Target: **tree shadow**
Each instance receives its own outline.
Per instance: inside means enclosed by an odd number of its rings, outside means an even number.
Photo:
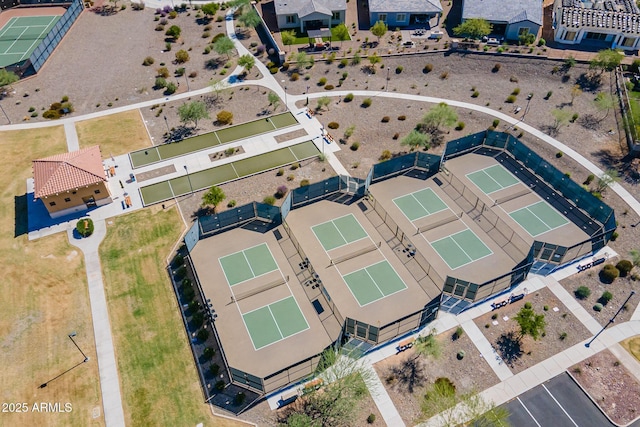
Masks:
[[[398,387],[410,393],[414,392],[416,388],[419,388],[425,385],[428,379],[426,372],[425,364],[421,357],[417,356],[407,358],[398,364],[391,367],[389,373],[390,377],[397,381]]]
[[[191,127],[188,127],[184,125],[179,126],[171,129],[171,132],[165,133],[164,138],[165,143],[178,142],[182,140],[191,136],[195,135],[195,129]]]
[[[516,361],[523,355],[523,351],[521,345],[521,341],[513,331],[512,332],[504,333],[499,337],[497,341],[498,351],[503,360],[507,363],[511,365]]]
[[[595,151],[594,153],[595,157],[604,165],[608,168],[614,168],[621,171],[629,168],[620,168],[623,166],[623,162],[619,155],[606,148]]]
[[[597,92],[602,85],[602,78],[601,74],[593,73],[583,73],[576,79],[576,84],[584,91],[593,92]]]

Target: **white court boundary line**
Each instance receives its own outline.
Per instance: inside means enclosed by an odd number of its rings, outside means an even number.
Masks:
[[[521,400],[520,397],[516,397],[516,398],[518,401],[538,427],[542,427],[541,426],[529,410],[524,404]]]
[[[579,427],[578,425],[573,419],[567,412],[562,405],[558,402],[553,394],[548,390],[544,384],[541,384],[542,386],[549,395],[560,408],[569,419],[574,425],[575,427]]]

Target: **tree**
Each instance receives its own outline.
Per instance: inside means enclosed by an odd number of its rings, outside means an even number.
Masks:
[[[201,101],[193,101],[193,102],[182,104],[178,109],[178,114],[181,122],[187,124],[190,122],[194,122],[194,129],[197,128],[198,120],[202,119],[206,119],[210,118],[205,103]]]
[[[296,39],[295,34],[296,33],[292,30],[281,31],[281,37],[284,45],[290,46],[290,45],[294,44]]]
[[[596,56],[590,63],[590,69],[599,69],[601,74],[605,71],[612,71],[619,66],[624,56],[622,52],[618,50],[609,49],[605,49],[598,52]]]
[[[379,20],[370,28],[371,33],[377,37],[379,44],[380,38],[384,36],[388,30],[388,27],[383,21]]]
[[[615,100],[613,96],[609,94],[603,92],[599,92],[596,96],[595,101],[594,99],[594,104],[599,111],[605,111],[605,115],[597,121],[600,122],[607,118],[610,111],[615,105]]]
[[[238,20],[244,27],[249,28],[256,28],[261,22],[261,18],[255,10],[251,9],[240,16]]]
[[[267,96],[268,97],[269,105],[272,106],[273,106],[274,111],[277,109],[280,102],[280,98],[279,97],[276,93],[272,92],[269,92]]]
[[[350,38],[348,29],[345,25],[345,24],[342,23],[337,26],[333,28],[332,32],[333,34],[332,35],[337,38],[340,42],[340,46],[342,46],[342,41],[351,39]]]
[[[375,73],[375,65],[381,62],[381,58],[374,52],[372,55],[368,56],[368,59],[370,63],[370,69],[372,73]]]
[[[552,136],[558,135],[560,128],[568,123],[572,115],[571,111],[560,109],[555,109],[551,111],[554,120],[553,124],[549,126],[549,134]]]
[[[208,3],[204,5],[203,5],[201,9],[204,14],[210,19],[216,14],[220,7],[221,6],[217,3]]]
[[[580,86],[578,85],[573,85],[570,91],[571,99],[570,105],[572,105],[573,106],[575,98],[576,98],[582,94],[582,90]]]
[[[490,34],[492,30],[492,25],[487,21],[483,19],[479,18],[471,18],[473,19],[468,19],[452,29],[456,36],[462,36],[471,38],[475,39],[479,39]]]
[[[248,54],[246,54],[241,56],[238,60],[238,65],[243,67],[246,73],[250,72],[250,70],[254,67],[255,63],[255,59],[252,55]]]
[[[602,175],[598,177],[596,188],[595,192],[601,193],[614,183],[619,181],[620,177],[618,171],[614,169],[607,169]]]
[[[180,27],[176,25],[172,25],[166,32],[165,34],[175,40],[179,39],[179,38],[181,34],[181,29]]]
[[[317,110],[321,110],[325,107],[328,107],[331,102],[331,100],[328,96],[324,96],[320,98],[318,98],[317,103]]]
[[[215,79],[213,79],[208,83],[210,90],[216,94],[216,99],[218,99],[220,93],[227,89],[229,85],[225,82]]]
[[[442,351],[440,344],[437,340],[435,330],[434,328],[429,335],[423,337],[421,336],[416,339],[414,346],[415,351],[418,356],[430,356],[437,360],[440,356]]]
[[[430,146],[431,136],[427,134],[422,133],[414,129],[406,136],[401,140],[401,145],[410,147],[412,151],[413,150],[421,147],[427,150]]]
[[[525,32],[524,30],[523,33],[519,35],[519,44],[527,46],[532,44],[535,42],[536,36],[535,34],[531,33],[530,33],[527,28]]]
[[[444,133],[444,129],[454,126],[458,120],[458,116],[455,110],[446,103],[441,103],[436,106],[432,107],[425,115],[417,126],[417,130],[430,135],[431,143],[438,144],[442,142],[442,134]]]
[[[1,90],[6,86],[8,86],[14,83],[19,80],[19,76],[16,74],[3,68],[4,69],[0,69],[0,90]],[[0,92],[0,97],[1,99],[2,95]]]
[[[223,201],[226,197],[226,196],[221,188],[216,186],[212,186],[209,191],[208,191],[203,195],[203,199],[202,205],[203,207],[212,206],[214,214],[217,205]]]
[[[312,57],[304,52],[300,52],[294,56],[296,57],[295,58],[297,65],[298,70],[300,70],[308,68],[313,65],[314,61]]]
[[[538,340],[540,336],[545,330],[546,323],[544,314],[536,314],[533,309],[524,307],[522,307],[520,311],[514,316],[514,319],[518,324],[520,328],[520,340],[526,335],[530,335],[534,340]]]
[[[221,55],[226,55],[229,59],[229,53],[235,48],[233,41],[227,36],[223,36],[214,42],[213,46],[213,50],[217,53]]]

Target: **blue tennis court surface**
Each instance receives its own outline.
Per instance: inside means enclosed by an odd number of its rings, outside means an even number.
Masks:
[[[12,17],[0,30],[0,67],[5,67],[12,64],[18,63],[28,58],[38,45],[48,34],[60,18],[60,16],[31,16],[27,17]]]
[[[219,258],[220,263],[226,278],[230,286],[232,286],[279,269],[266,243],[264,243],[257,246],[250,248]]]
[[[462,231],[430,243],[439,255],[452,270],[460,267],[490,255],[493,253],[472,230],[468,229]]]
[[[430,188],[421,190],[393,199],[394,203],[410,221],[414,221],[444,210],[448,208],[445,202]]]
[[[487,195],[514,185],[521,182],[501,165],[494,165],[489,167],[467,174],[467,178],[473,182],[478,187]]]
[[[512,218],[533,237],[537,236],[560,227],[569,223],[567,219],[553,208],[546,202],[542,200],[541,201],[509,213]]]
[[[259,308],[255,310],[242,314],[243,319],[248,332],[251,338],[253,345],[256,350],[275,343],[310,328],[294,297],[291,296],[286,298]]]
[[[313,225],[312,230],[326,251],[329,251],[368,237],[369,236],[352,213],[314,226]]]

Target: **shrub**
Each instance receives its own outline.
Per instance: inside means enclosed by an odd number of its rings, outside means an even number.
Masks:
[[[200,329],[197,334],[197,339],[200,341],[206,341],[209,335],[209,334],[208,330],[204,329]]]
[[[516,100],[517,99],[516,96],[512,95],[510,95],[506,98],[505,102],[508,103],[514,103]]]
[[[184,67],[180,67],[175,70],[175,74],[177,77],[181,77],[184,76],[185,72],[185,68]]]
[[[464,329],[460,326],[458,326],[455,331],[453,335],[453,339],[456,340],[457,340],[462,337],[464,333]]]
[[[214,349],[210,347],[206,347],[203,351],[203,355],[206,360],[211,360],[215,355],[215,351]]]
[[[350,149],[353,151],[357,151],[359,149],[360,143],[356,141],[351,144]]]
[[[526,309],[530,309],[532,308],[532,304],[530,302],[526,302],[524,305],[524,306]]]
[[[457,124],[457,126],[455,128],[456,130],[461,131],[465,128],[465,123],[461,121],[460,120]]]
[[[598,300],[603,306],[606,306],[610,301],[613,297],[612,293],[608,291],[604,291],[601,296]]]
[[[589,185],[590,184],[594,181],[595,177],[595,175],[593,174],[589,174],[584,183],[585,185]]]
[[[477,90],[473,92],[471,96],[472,98],[476,98],[479,97],[479,93]]]
[[[76,229],[81,236],[84,237],[89,237],[94,231],[94,225],[92,219],[88,218],[84,218],[86,219],[81,219],[77,222],[76,227]]]
[[[215,387],[216,390],[221,391],[225,389],[226,383],[222,380],[220,380],[216,382],[214,387]]]
[[[495,128],[497,128],[500,122],[500,120],[498,119],[494,119],[492,123],[492,126]]]
[[[405,115],[401,115],[396,118],[400,121],[404,121],[406,120],[406,116]]]
[[[441,80],[445,80],[448,79],[448,75],[449,75],[448,71],[445,71],[441,73],[439,77],[440,77]]]
[[[291,174],[289,175],[288,175],[286,179],[288,180],[286,181],[293,181],[295,179],[295,175]]]
[[[234,404],[235,406],[239,406],[243,404],[246,398],[246,395],[242,392],[238,392],[234,398]]]
[[[518,96],[520,93],[520,88],[516,87],[516,89],[515,87],[511,94],[515,96]]]
[[[165,88],[167,84],[166,80],[165,79],[161,77],[157,77],[155,81],[154,88],[159,89]]]
[[[614,281],[620,274],[619,270],[613,265],[611,264],[606,264],[600,272],[601,278],[605,283],[610,283]]]
[[[263,203],[269,205],[274,205],[276,201],[275,197],[273,196],[267,196],[263,199]]]
[[[276,66],[269,68],[270,73],[273,74],[277,74],[277,73],[279,70],[280,69]]]
[[[354,99],[354,95],[352,93],[348,93],[344,98],[344,102],[350,102]]]
[[[232,208],[236,206],[237,203],[236,200],[230,200],[227,205],[228,208]]]
[[[182,49],[175,53],[176,62],[179,63],[184,63],[188,61],[189,61],[190,58],[188,53],[186,50]]]
[[[616,264],[616,268],[619,270],[621,278],[627,276],[629,272],[633,269],[633,265],[631,261],[627,260],[621,260]]]
[[[331,122],[326,126],[329,128],[334,130],[339,128],[339,123],[335,122]]]
[[[458,360],[462,360],[464,358],[465,354],[464,350],[459,350],[461,351],[458,351],[456,356]]]
[[[343,68],[347,66],[348,65],[348,61],[345,57],[345,59],[341,59],[340,63],[340,67]]]
[[[430,73],[433,69],[433,65],[430,63],[429,63],[425,65],[423,69],[423,73]]]
[[[233,113],[230,112],[226,110],[223,110],[218,113],[216,117],[218,122],[222,124],[231,124],[233,121]]]
[[[291,165],[291,170],[295,170],[299,168],[300,166],[301,165],[297,162],[296,162]]]
[[[170,73],[167,67],[161,67],[157,69],[157,75],[160,77],[166,78],[170,76]]]
[[[145,66],[148,66],[152,65],[155,61],[153,57],[149,56],[147,56],[143,61],[143,63],[141,63]]]
[[[518,78],[517,77],[512,75],[510,78],[510,82],[518,82]],[[518,90],[519,92],[519,89]]]
[[[365,99],[364,99],[361,105],[363,108],[367,108],[371,106],[372,102],[372,100],[371,98],[367,98]]]
[[[395,70],[396,74],[398,74],[402,73],[403,70],[403,66],[397,66]]]
[[[276,174],[278,176],[283,176],[284,174],[284,170],[285,169],[282,168],[278,169],[278,170]]]
[[[166,87],[165,89],[165,93],[169,95],[170,95],[176,92],[177,88],[177,86],[172,82],[168,82]]]
[[[560,151],[556,153],[555,157],[557,158],[561,158],[563,156],[563,152],[561,151]]]
[[[60,117],[60,113],[56,110],[47,110],[42,114],[43,118],[50,119],[59,119]]]
[[[496,320],[498,318],[498,314],[497,313],[493,313],[495,314],[492,314],[491,318],[493,319],[491,320]]]
[[[589,297],[591,293],[590,289],[588,287],[584,286],[579,286],[574,292],[576,298],[583,300]]]
[[[390,121],[390,117],[388,116],[384,116],[381,120],[382,123],[388,123]]]
[[[276,197],[281,198],[285,195],[287,194],[288,190],[287,186],[283,185],[277,187],[276,196]]]
[[[304,179],[300,181],[300,187],[304,187],[309,185],[310,183],[311,182],[307,179]]]
[[[380,156],[379,159],[380,161],[384,161],[388,160],[392,158],[392,154],[390,150],[384,150]]]
[[[376,418],[375,414],[371,413],[367,418],[367,423],[369,424],[373,424],[375,422]]]
[[[570,118],[571,123],[575,123],[579,116],[579,114],[578,113],[574,113],[572,116],[571,120]]]
[[[328,80],[324,77],[323,77],[321,78],[320,78],[318,82],[318,86],[322,86],[326,85],[327,81]]]
[[[562,332],[559,336],[559,338],[562,342],[563,341],[567,338],[567,334],[566,332]]]
[[[596,303],[593,307],[593,311],[594,310],[598,312],[602,311],[603,307],[604,306],[600,303]]]
[[[292,81],[297,81],[299,78],[300,77],[299,74],[294,72],[294,73],[291,74],[290,79]]]
[[[212,376],[215,377],[219,374],[220,370],[220,366],[217,364],[215,363],[210,366],[209,371]]]
[[[548,91],[545,97],[543,98],[546,100],[550,99],[551,95],[552,97],[553,91]]]
[[[501,69],[501,65],[500,63],[496,63],[492,69],[492,72],[497,73]]]
[[[393,140],[397,140],[399,137],[399,133],[395,133],[392,138]]]
[[[333,90],[334,88],[334,86],[330,84],[326,84],[328,85],[325,85],[324,89],[327,90]]]

